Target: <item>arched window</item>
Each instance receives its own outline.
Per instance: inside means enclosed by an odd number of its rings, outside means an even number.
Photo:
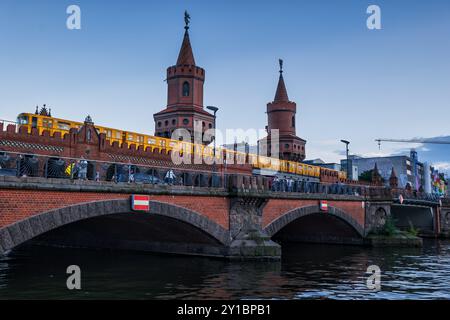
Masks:
[[[183,83],[183,90],[182,95],[186,97],[190,95],[190,86],[188,82],[187,81]]]

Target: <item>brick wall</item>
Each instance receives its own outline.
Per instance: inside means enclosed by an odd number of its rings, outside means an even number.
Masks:
[[[79,158],[82,156],[90,160],[108,161],[115,162],[126,162],[130,161],[135,164],[140,164],[149,165],[153,167],[176,168],[186,170],[191,170],[212,171],[212,166],[204,162],[200,164],[194,164],[193,160],[188,164],[174,165],[169,150],[162,148],[154,148],[148,147],[144,150],[143,146],[138,147],[134,144],[129,144],[126,142],[120,145],[117,141],[112,143],[106,140],[105,134],[97,134],[94,127],[90,124],[85,124],[79,131],[73,128],[67,134],[55,133],[51,136],[49,131],[43,131],[41,136],[35,128],[29,134],[26,127],[21,127],[16,133],[16,126],[10,123],[5,129],[3,123],[0,123],[0,141],[8,141],[8,144],[0,144],[0,151],[7,151],[61,157],[68,157]],[[217,167],[218,172],[226,171],[227,174],[236,173],[250,175],[252,171],[252,166],[248,164],[228,164],[225,171],[224,166],[219,164]],[[91,140],[87,140],[86,130],[91,130]]]
[[[286,213],[297,208],[309,206],[318,205],[320,200],[301,200],[279,199],[270,199],[266,205],[263,210],[263,228],[267,227],[272,222]],[[328,200],[328,206],[335,207],[347,213],[354,219],[364,228],[365,216],[365,211],[362,205],[362,201],[332,201]]]
[[[92,192],[69,192],[34,190],[16,190],[0,189],[0,228],[34,215],[48,211],[87,202],[120,199],[126,199],[131,196],[128,194],[98,193]],[[152,195],[151,200],[169,203],[197,212],[209,218],[226,229],[228,229],[228,222],[229,200],[224,197],[186,196]]]

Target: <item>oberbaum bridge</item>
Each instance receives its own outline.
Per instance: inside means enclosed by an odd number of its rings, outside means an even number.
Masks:
[[[280,74],[275,99],[267,105],[268,130],[279,129],[280,159],[277,168],[263,166],[259,157],[244,151],[218,149],[212,156],[225,159],[222,163],[174,164],[172,160],[173,140],[168,139],[174,130],[182,128],[192,133],[196,123],[202,123],[202,132],[215,127],[215,115],[204,110],[203,99],[204,69],[196,65],[189,38],[189,19],[186,19],[185,34],[176,65],[167,68],[168,103],[165,109],[155,114],[155,137],[96,126],[89,116],[83,123],[53,118],[45,106],[39,111],[20,114],[17,122],[0,121],[0,254],[5,254],[26,242],[73,247],[119,249],[240,259],[280,259],[283,242],[307,242],[360,245],[386,245],[385,239],[375,237],[391,217],[398,229],[417,228],[420,236],[443,237],[450,235],[450,200],[399,188],[394,170],[387,187],[383,184],[377,169],[373,169],[372,184],[348,180],[341,173],[331,170],[303,165],[306,141],[296,136],[295,123],[296,104],[288,99],[280,62]],[[191,158],[199,150],[205,155],[206,145],[196,145],[182,156]],[[280,182],[274,183],[274,176],[291,178],[292,183],[288,188]],[[164,179],[171,168],[176,176],[174,183],[165,183]],[[270,147],[270,134],[259,143]],[[395,245],[406,245],[408,239],[398,238]],[[82,173],[82,163],[87,163],[85,179]]]

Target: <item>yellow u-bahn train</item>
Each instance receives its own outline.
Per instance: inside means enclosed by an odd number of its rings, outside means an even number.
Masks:
[[[212,159],[214,156],[213,148],[199,144],[195,144],[188,142],[175,140],[128,131],[120,130],[102,126],[94,125],[99,134],[104,133],[107,139],[111,144],[117,141],[119,145],[125,142],[136,147],[143,146],[145,151],[149,147],[153,152],[155,148],[168,153],[174,150],[182,150],[183,153],[190,154],[196,154],[203,157],[208,157]],[[248,162],[256,169],[263,169],[267,170],[317,178],[326,182],[333,182],[346,179],[346,173],[341,171],[334,170],[308,164],[257,155],[255,154],[248,154]],[[71,128],[80,128],[84,123],[64,119],[56,118],[46,114],[24,113],[18,114],[17,121],[19,127],[27,127],[29,134],[33,128],[37,129],[41,135],[43,131],[49,131],[51,135],[57,132],[63,134],[68,133]],[[228,149],[222,149],[215,154],[219,162],[224,156],[227,160],[234,156],[237,163],[245,163],[246,155],[245,153]]]

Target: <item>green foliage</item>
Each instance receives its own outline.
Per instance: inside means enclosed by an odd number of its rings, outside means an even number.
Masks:
[[[386,219],[384,226],[381,228],[380,233],[384,235],[391,236],[399,232],[399,231],[395,225],[395,223],[394,219],[390,216],[389,215]]]
[[[373,169],[371,170],[365,171],[360,174],[359,176],[359,180],[362,181],[369,182],[369,183],[373,182],[372,179],[372,177]],[[382,177],[379,178],[381,178],[381,182],[384,183],[385,181],[386,180]]]
[[[374,170],[370,170],[362,172],[359,176],[359,180],[361,181],[372,182],[372,171]]]
[[[409,226],[410,226],[408,230],[407,231],[408,234],[416,237],[418,236],[420,230],[414,227],[414,226],[410,220],[409,222]]]

